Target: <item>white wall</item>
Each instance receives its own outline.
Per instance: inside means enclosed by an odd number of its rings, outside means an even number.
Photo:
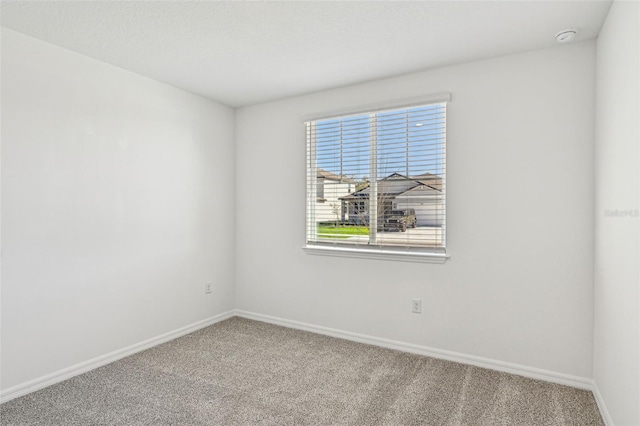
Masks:
[[[2,39],[2,390],[195,322],[233,308],[234,183],[234,111],[225,106],[3,28]],[[204,281],[213,281],[213,294],[204,296]]]
[[[640,99],[639,32],[640,8],[638,2],[614,1],[597,42],[597,103],[595,164],[596,174],[595,269],[594,379],[613,423],[619,426],[640,425],[640,231],[638,213],[640,206],[640,129]]]
[[[236,174],[238,193],[253,195],[237,197],[236,262],[237,308],[302,322],[525,365],[587,378],[592,374],[593,278],[593,142],[595,43],[588,42],[449,67],[243,108],[237,111]],[[446,91],[454,97],[448,108],[447,189],[449,261],[443,265],[305,255],[305,139],[302,115]],[[280,195],[251,189],[267,174],[279,182]],[[423,314],[411,314],[411,298],[423,299]],[[255,206],[264,206],[257,218]]]

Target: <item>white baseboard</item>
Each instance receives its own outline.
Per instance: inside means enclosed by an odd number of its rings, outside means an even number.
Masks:
[[[590,379],[547,370],[470,355],[387,339],[320,326],[280,318],[236,309],[235,314],[241,317],[330,336],[358,342],[402,351],[489,369],[517,375],[586,390],[592,390],[593,381]]]
[[[227,311],[227,312],[217,315],[143,341],[75,365],[46,375],[12,387],[0,392],[0,404],[10,400],[44,388],[97,368],[133,354],[172,340],[234,316],[234,311]]]
[[[605,426],[615,426],[608,411],[606,405],[597,385],[597,382],[594,380],[592,383],[592,392],[596,401],[599,410],[604,422]]]

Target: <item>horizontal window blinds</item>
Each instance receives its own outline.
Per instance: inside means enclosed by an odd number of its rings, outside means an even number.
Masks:
[[[435,103],[426,105],[358,114],[306,122],[307,140],[307,204],[306,231],[308,244],[357,247],[405,249],[432,252],[445,251],[446,103]]]

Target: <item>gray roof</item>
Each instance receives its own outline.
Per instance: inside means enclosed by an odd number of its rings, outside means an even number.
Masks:
[[[419,188],[430,191],[441,192],[442,180],[439,176],[428,173],[418,176],[418,178],[404,176],[398,173],[393,173],[377,182],[377,190],[378,194],[388,197],[394,197],[411,190]],[[339,199],[343,200],[357,200],[369,197],[370,191],[370,185],[352,193]]]
[[[317,168],[317,178],[339,182],[348,183],[357,183],[354,179],[343,175],[343,176],[338,175],[320,168]]]
[[[412,176],[411,178],[433,188],[438,190],[442,190],[442,177],[431,173],[426,172],[420,175]]]
[[[407,194],[411,194],[415,196],[442,196],[443,194],[441,190],[438,190],[430,186],[425,185],[421,184],[414,187],[400,194],[395,195],[398,196]]]

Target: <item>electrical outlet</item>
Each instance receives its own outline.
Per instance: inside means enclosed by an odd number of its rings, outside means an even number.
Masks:
[[[206,282],[205,285],[205,294],[210,294],[212,291],[212,283],[210,282]]]
[[[422,309],[422,301],[419,299],[413,299],[412,302],[412,312],[420,314]]]

